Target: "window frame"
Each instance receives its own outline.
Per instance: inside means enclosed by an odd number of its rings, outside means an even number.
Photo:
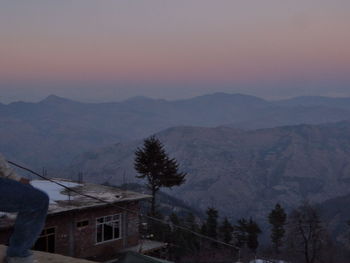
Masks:
[[[98,217],[95,220],[95,244],[98,245],[106,243],[111,242],[122,239],[122,214],[120,213],[116,214],[115,214]],[[114,230],[115,228],[113,224],[112,228],[113,238],[108,240],[104,240],[104,235],[103,226],[107,223],[112,223],[110,224],[118,223],[119,233],[119,237],[115,238],[114,236],[115,232]],[[98,242],[97,237],[97,231],[99,226],[102,226],[102,233],[101,231],[102,237],[102,241],[100,242]],[[113,218],[109,221],[106,221],[107,216]],[[103,219],[103,223],[98,221],[102,219]],[[113,219],[114,217],[118,217],[118,219]]]
[[[76,225],[75,225],[77,229],[80,229],[88,227],[90,225],[90,221],[87,219],[85,220],[76,221]],[[80,224],[84,223],[87,222],[87,224],[86,225],[78,226],[78,224]]]
[[[41,232],[36,241],[36,242],[41,238],[45,238],[46,248],[49,248],[48,242],[48,238],[51,236],[54,236],[54,250],[53,252],[49,252],[48,250],[43,251],[43,252],[54,253],[56,252],[57,238],[57,234],[56,236],[57,230],[57,226],[52,226],[48,227],[44,227]],[[47,233],[47,230],[52,230],[53,228],[53,233]],[[33,245],[33,249],[35,247],[36,243]]]

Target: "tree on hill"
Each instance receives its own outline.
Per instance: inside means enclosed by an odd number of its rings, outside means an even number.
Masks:
[[[323,249],[328,241],[328,236],[326,230],[323,226],[320,219],[319,215],[316,209],[308,203],[304,203],[299,207],[291,212],[291,214],[287,217],[289,218],[288,229],[288,233],[289,247],[294,251],[302,254],[306,263],[313,263],[317,262]]]
[[[247,246],[252,252],[256,253],[256,251],[259,245],[258,239],[258,235],[262,232],[258,224],[250,218],[246,226],[247,238]]]
[[[234,227],[234,234],[236,241],[236,246],[243,248],[247,241],[247,233],[246,231],[248,222],[247,221],[245,218],[242,218],[238,220],[236,225]]]
[[[171,244],[170,249],[170,253],[173,258],[177,261],[185,254],[187,249],[186,245],[185,232],[182,230],[176,227],[177,226],[183,226],[183,223],[181,219],[174,213],[172,213],[169,217],[170,222],[173,226],[171,234],[170,242]]]
[[[198,251],[200,247],[200,242],[197,236],[192,234],[191,232],[185,232],[186,245],[191,252],[193,253],[193,251]],[[184,223],[185,227],[189,229],[194,232],[199,233],[200,231],[198,224],[197,225],[195,217],[192,213],[188,213],[186,217],[184,219]]]
[[[215,208],[209,207],[206,212],[207,216],[206,220],[202,226],[201,230],[202,234],[203,234],[213,239],[217,239],[218,229],[218,212]],[[215,247],[217,244],[214,242],[212,242],[212,246]]]
[[[233,231],[233,227],[231,223],[230,223],[226,217],[225,217],[220,227],[219,228],[219,232],[221,236],[222,241],[226,243],[230,243],[232,240]]]
[[[281,206],[281,205],[277,203],[274,208],[270,213],[268,216],[269,223],[271,224],[271,235],[270,235],[275,251],[278,255],[279,249],[283,244],[283,238],[285,234],[285,230],[284,227],[286,223],[287,216],[284,210]]]
[[[216,239],[217,237],[217,231],[218,221],[217,223],[218,215],[218,211],[214,208],[208,208],[206,212],[207,214],[206,227],[207,225],[207,233],[209,237]]]
[[[165,152],[163,144],[154,136],[151,137],[144,140],[143,147],[136,150],[135,155],[134,165],[135,169],[139,174],[137,178],[147,179],[147,187],[151,192],[152,197],[151,200],[151,204],[150,215],[155,217],[156,213],[156,207],[155,198],[156,194],[161,187],[166,187],[170,188],[174,186],[178,186],[184,183],[185,179],[186,173],[179,172],[179,165],[174,158],[170,158],[166,152]]]
[[[258,235],[262,232],[258,224],[251,218],[248,220],[244,218],[237,220],[237,225],[234,226],[234,234],[237,242],[236,245],[242,249],[245,245],[251,250],[255,253],[259,245],[258,239]]]

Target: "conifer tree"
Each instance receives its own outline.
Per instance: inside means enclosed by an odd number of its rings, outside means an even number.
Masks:
[[[190,253],[196,252],[199,250],[200,246],[200,241],[197,236],[193,234],[190,232],[184,232],[184,236],[186,241],[186,246]],[[196,222],[195,217],[192,213],[188,213],[186,217],[184,219],[184,223],[185,227],[193,231],[198,233],[199,231],[199,227]]]
[[[275,251],[278,255],[279,249],[283,244],[283,238],[285,234],[285,231],[284,227],[286,223],[287,216],[284,210],[281,206],[281,205],[277,203],[274,208],[270,213],[268,217],[269,222],[271,225],[271,240],[273,244]]]
[[[170,222],[175,225],[179,225],[180,224],[180,220],[177,214],[173,212],[169,215]]]
[[[218,221],[217,223],[218,215],[218,211],[214,208],[208,208],[206,212],[207,214],[206,227],[207,231],[207,235],[212,238],[215,239],[217,238],[217,231]]]
[[[199,228],[197,222],[196,224],[196,220],[194,214],[190,212],[190,214],[189,212],[185,218],[185,226],[195,232],[199,232]]]
[[[250,218],[246,226],[247,238],[247,245],[255,254],[259,244],[258,239],[258,235],[262,232],[258,224]]]
[[[208,233],[206,223],[204,222],[201,227],[200,229],[200,233],[203,235],[207,235],[207,231]]]
[[[169,217],[170,221],[174,226],[172,230],[171,237],[169,241],[171,242],[171,246],[170,253],[176,260],[178,260],[185,254],[187,249],[186,244],[185,233],[180,229],[176,227],[175,226],[183,226],[183,223],[176,213],[172,213]]]
[[[179,172],[179,165],[175,159],[169,157],[167,153],[165,152],[163,144],[154,136],[144,140],[143,147],[136,150],[135,155],[134,165],[135,169],[139,174],[136,178],[147,179],[147,187],[151,192],[152,197],[151,200],[151,208],[150,215],[155,217],[156,213],[156,204],[155,198],[156,194],[161,187],[169,187],[178,186],[184,183],[185,179],[186,173]]]
[[[222,240],[226,243],[230,243],[232,240],[233,231],[233,227],[226,217],[225,217],[220,227],[219,226],[219,230]]]
[[[237,225],[234,226],[234,234],[236,238],[237,242],[236,245],[241,248],[245,246],[245,245],[255,253],[259,245],[258,239],[258,235],[262,232],[258,224],[250,218],[249,220],[242,218],[237,221]]]
[[[237,242],[236,245],[237,246],[241,248],[246,244],[247,240],[247,230],[246,232],[248,221],[244,218],[242,218],[238,220],[236,225],[234,227],[234,235]]]

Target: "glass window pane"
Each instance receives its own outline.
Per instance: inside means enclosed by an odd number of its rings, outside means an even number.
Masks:
[[[96,232],[97,236],[96,237],[97,244],[98,243],[103,241],[102,236],[103,232],[102,234],[102,225],[97,225]]]
[[[55,228],[50,228],[46,229],[46,234],[50,234],[55,233]]]
[[[114,224],[114,239],[116,239],[120,238],[121,235],[120,230],[119,223],[115,223],[117,224]]]
[[[102,241],[112,240],[113,238],[113,227],[110,225],[104,224],[104,230],[103,232],[104,236],[104,240]]]
[[[78,228],[86,226],[89,224],[88,220],[83,221],[77,222],[77,226]]]
[[[119,239],[121,236],[121,215],[119,214],[117,215],[111,215],[99,218],[96,219],[96,239],[97,243]],[[82,222],[78,222],[81,223],[85,223],[83,220]]]

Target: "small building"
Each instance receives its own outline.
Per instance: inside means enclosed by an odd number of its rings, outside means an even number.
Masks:
[[[86,195],[93,196],[108,202],[108,204],[77,194],[49,181],[35,180],[31,182],[33,186],[42,190],[48,194],[50,198],[49,210],[45,226],[33,249],[43,251],[74,257],[98,261],[104,261],[116,258],[119,252],[140,245],[139,223],[140,201],[151,196],[129,191],[124,191],[114,187],[85,183],[76,183],[71,181],[60,179],[54,180],[78,192]],[[6,244],[11,233],[15,217],[12,215],[2,215],[0,222],[0,244]]]

